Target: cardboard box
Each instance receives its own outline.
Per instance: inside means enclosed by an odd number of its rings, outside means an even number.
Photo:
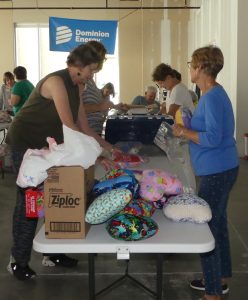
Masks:
[[[85,238],[88,232],[90,225],[85,222],[85,215],[90,198],[88,195],[92,188],[94,181],[94,166],[86,170],[79,166],[70,166],[68,167],[54,167],[48,170],[48,177],[45,181],[44,186],[45,212],[45,234],[47,238],[63,238],[70,239]]]

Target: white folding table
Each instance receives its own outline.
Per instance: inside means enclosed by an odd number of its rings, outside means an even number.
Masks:
[[[114,239],[108,234],[105,228],[105,224],[91,226],[90,230],[85,239],[45,239],[44,224],[36,236],[33,242],[33,247],[37,252],[46,253],[88,253],[89,290],[90,300],[94,300],[96,296],[106,290],[106,288],[95,294],[95,280],[94,253],[113,253],[117,254],[117,258],[129,260],[130,253],[154,253],[157,257],[157,280],[156,293],[145,287],[145,289],[159,300],[163,299],[162,294],[163,268],[163,253],[202,253],[211,251],[214,247],[214,239],[207,224],[178,223],[171,221],[164,217],[161,210],[157,210],[152,218],[157,222],[159,229],[158,233],[149,239],[133,242],[127,242]],[[127,272],[121,279],[125,277],[133,278]],[[144,287],[144,286],[135,280],[135,282]]]
[[[151,290],[145,286],[128,274],[128,266],[125,275],[116,281],[118,282],[127,277],[133,280],[151,294],[158,300],[163,300],[162,296],[163,264],[163,253],[203,253],[211,251],[214,247],[214,239],[207,224],[178,223],[171,221],[164,217],[162,210],[156,210],[155,214],[151,217],[158,223],[159,230],[156,235],[146,240],[127,242],[114,239],[108,234],[105,228],[105,224],[96,225],[92,225],[85,239],[49,239],[45,238],[44,225],[37,234],[33,242],[33,247],[35,251],[43,253],[88,253],[89,290],[90,300],[94,300],[96,296],[100,294],[107,289],[113,286],[116,282],[96,293],[95,290],[95,272],[94,259],[96,253],[112,253],[117,254],[117,259],[124,259],[128,261],[131,253],[154,253],[157,258],[157,271],[156,292]],[[183,145],[181,151],[183,159],[178,160],[170,163],[164,154],[155,155],[149,154],[149,162],[140,168],[158,168],[170,171],[177,174],[187,188],[195,189],[195,182],[193,178],[187,149],[187,145]],[[104,172],[99,166],[96,170],[96,178],[100,178]]]

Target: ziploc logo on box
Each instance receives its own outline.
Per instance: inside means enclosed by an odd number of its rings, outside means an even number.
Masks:
[[[46,217],[45,218],[45,234],[47,238],[85,238],[86,234],[91,226],[85,222],[85,214],[88,200],[87,195],[87,188],[92,187],[94,183],[94,168],[92,167],[86,170],[79,166],[68,166],[54,167],[48,170],[48,177],[45,181],[44,186],[44,193]]]
[[[49,196],[49,202],[48,206],[49,208],[53,207],[60,208],[74,208],[80,205],[80,198],[78,197],[74,197],[72,193],[51,193]]]
[[[71,40],[72,38],[72,31],[69,27],[65,26],[60,26],[56,27],[56,45],[62,44],[67,42]]]

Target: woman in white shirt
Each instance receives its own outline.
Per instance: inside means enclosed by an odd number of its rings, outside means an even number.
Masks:
[[[181,106],[189,108],[193,113],[194,109],[194,106],[191,95],[188,89],[178,78],[176,74],[174,69],[173,69],[167,64],[162,63],[156,67],[152,75],[153,80],[159,87],[167,90],[166,107],[162,107],[161,112],[175,117],[176,112],[179,108]]]

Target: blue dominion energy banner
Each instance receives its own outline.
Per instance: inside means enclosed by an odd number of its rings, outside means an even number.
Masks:
[[[50,49],[52,51],[59,51],[70,52],[74,48],[81,44],[87,43],[88,41],[95,40],[100,42],[104,45],[107,50],[107,54],[114,54],[115,48],[116,35],[117,27],[117,21],[100,21],[82,20],[62,18],[50,17],[49,20],[49,27]]]

